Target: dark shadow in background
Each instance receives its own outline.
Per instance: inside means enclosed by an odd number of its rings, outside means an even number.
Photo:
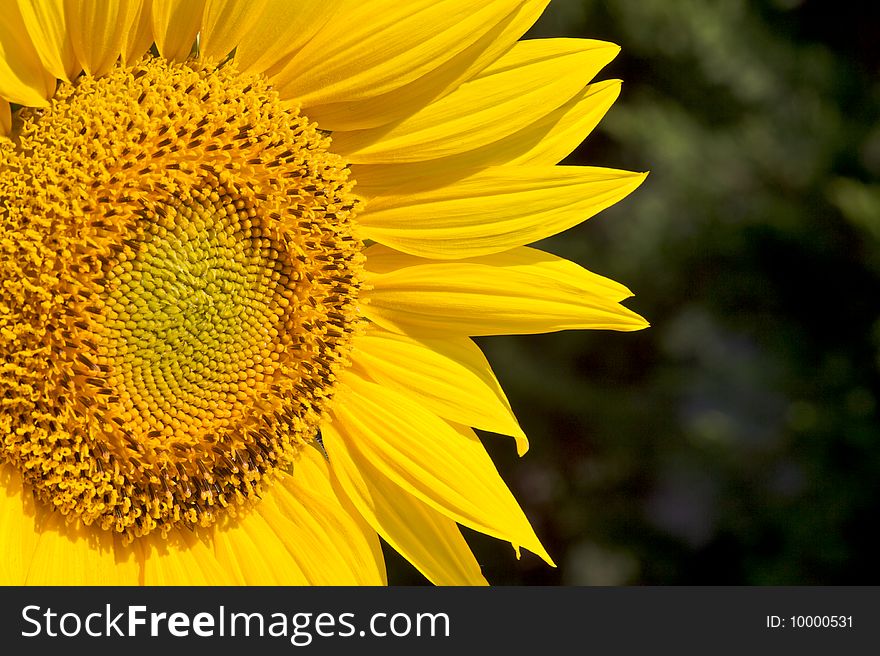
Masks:
[[[528,553],[517,563],[509,546],[466,531],[490,581],[497,584],[878,584],[880,493],[880,379],[880,46],[880,11],[807,0],[613,0],[555,0],[531,36],[579,36],[615,41],[624,51],[597,79],[623,78],[623,94],[596,132],[565,162],[653,172],[629,199],[540,246],[630,286],[638,295],[627,304],[648,318],[654,327],[640,333],[577,332],[480,339],[533,446],[525,458],[517,460],[512,440],[487,435],[487,446],[559,567],[552,570]],[[411,566],[388,554],[391,582],[422,583]]]

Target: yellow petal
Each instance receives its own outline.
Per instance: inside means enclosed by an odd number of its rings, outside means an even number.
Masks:
[[[42,107],[48,104],[47,100],[55,94],[56,77],[46,70],[34,45],[29,37],[25,21],[17,3],[7,2],[0,14],[0,96],[11,102],[27,106]]]
[[[441,334],[477,335],[539,333],[570,329],[606,329],[628,331],[641,329],[648,325],[640,316],[620,305],[620,301],[632,295],[625,286],[586,270],[574,263],[539,250],[523,247],[497,254],[464,260],[440,263],[402,254],[380,245],[374,245],[367,249],[368,282],[374,287],[364,295],[367,302],[363,307],[365,314],[382,327],[397,332],[428,331]]]
[[[520,133],[501,143],[494,144],[491,149],[494,160],[500,163],[523,165],[532,164],[557,164],[576,149],[598,124],[619,96],[621,88],[621,80],[608,80],[589,85],[565,105]]]
[[[60,79],[71,80],[81,71],[74,52],[65,12],[64,0],[18,0],[18,5],[23,17],[28,34],[38,53],[40,59],[48,72]]]
[[[151,11],[154,41],[160,54],[167,59],[175,61],[185,61],[191,53],[197,35],[201,27],[205,4],[205,0],[153,0]]]
[[[119,0],[112,2],[101,2],[97,0],[66,0],[66,14],[74,51],[81,67],[90,75],[99,76],[106,74],[119,58],[131,30],[141,13],[142,0]]]
[[[235,55],[235,59],[241,72],[265,73],[282,67],[293,53],[297,52],[333,19],[351,5],[354,0],[267,0],[264,10],[256,18],[255,22],[239,45]]]
[[[305,450],[295,465],[293,476],[287,479],[286,494],[278,496],[277,501],[280,512],[299,528],[300,545],[307,548],[299,554],[312,585],[386,585],[387,581],[383,554],[377,533],[350,503],[347,497],[337,495],[332,485],[329,464],[324,454],[314,447]]]
[[[442,65],[467,48],[502,20],[519,4],[521,0],[500,0],[478,4],[470,0],[375,0],[371,2],[356,3],[327,25],[288,62],[272,79],[282,97],[296,99],[305,107],[342,101],[362,100],[387,93],[411,82]]]
[[[3,546],[3,552],[0,558],[0,586],[24,585],[37,542],[37,534],[35,528],[35,502],[29,487],[23,486],[21,474],[13,466],[3,463],[0,467],[0,542]]]
[[[151,6],[153,0],[143,0],[138,13],[133,20],[123,40],[121,54],[124,65],[132,65],[143,57],[153,43]]]
[[[363,467],[354,463],[346,445],[354,436],[342,437],[335,425],[325,425],[322,429],[325,442],[333,452],[331,463],[334,485],[340,489],[340,495],[344,494],[390,545],[416,567],[428,580],[437,585],[486,585],[480,567],[454,521],[435,511],[414,497],[400,492],[399,488],[376,473],[367,462]]]
[[[0,136],[5,137],[11,134],[12,128],[12,121],[11,108],[9,102],[4,99],[0,98]]]
[[[185,529],[172,529],[166,539],[154,533],[137,541],[143,549],[144,565],[144,584],[154,586],[182,586],[235,585],[240,583],[234,573],[222,568],[214,552],[213,535],[214,529],[192,531]]]
[[[216,528],[214,542],[216,557],[224,572],[234,574],[237,583],[248,585],[306,585],[308,580],[304,572],[292,557],[281,536],[275,532],[274,528],[256,507],[246,515],[236,520],[230,528]]]
[[[100,585],[138,585],[141,581],[141,557],[138,545],[123,546],[120,537],[113,533],[96,528],[83,526],[77,519],[67,524],[64,516],[54,510],[38,509],[36,527],[38,538],[26,581],[26,585],[66,585],[77,586]]]
[[[195,555],[218,572],[221,579],[212,579],[210,573],[199,575],[209,584],[278,585],[382,585],[386,582],[383,557],[376,533],[346,501],[340,501],[331,486],[328,465],[317,449],[307,449],[296,464],[293,476],[284,475],[266,490],[259,502],[236,517],[227,517],[210,532],[214,552],[209,556],[210,544],[194,543]],[[181,574],[171,572],[171,580]]]
[[[267,0],[250,0],[243,2],[236,0],[206,0],[200,36],[200,56],[218,61],[223,60],[230,52],[236,48],[255,25],[266,8]]]
[[[396,189],[406,186],[414,191],[438,188],[459,180],[475,169],[507,164],[556,164],[576,148],[598,123],[620,94],[620,80],[610,80],[589,85],[569,102],[545,115],[529,126],[483,147],[457,155],[421,162],[402,164],[366,164],[352,166],[353,177],[357,180],[356,193],[367,198],[392,193]]]
[[[387,585],[383,554],[376,532],[350,503],[347,497],[338,495],[332,486],[330,468],[324,454],[316,448],[306,448],[295,465],[293,475],[284,479],[284,489],[275,499],[280,516],[284,518],[291,532],[290,542],[296,546],[296,556],[312,585]]]
[[[619,49],[616,45],[598,41],[578,39],[542,39],[519,42],[506,54],[476,77],[445,97],[391,126],[334,135],[334,150],[354,163],[415,162],[454,155],[486,146],[526,127],[567,102],[580,91],[591,78],[616,55]]]
[[[388,124],[420,109],[432,101],[443,97],[477,74],[508,50],[534,23],[548,4],[549,0],[527,0],[518,6],[471,45],[435,69],[400,87],[379,95],[356,101],[343,101],[319,105],[308,105],[308,115],[324,129],[332,131],[366,129]]]
[[[516,438],[520,456],[527,451],[528,443],[488,362],[478,347],[467,337],[451,337],[440,339],[425,337],[415,338],[373,328],[365,334],[357,336],[353,346],[352,362],[378,383],[411,396],[435,414],[451,421]]]
[[[441,259],[460,259],[500,252],[540,240],[563,231],[587,219],[623,198],[640,185],[646,175],[609,169],[586,167],[511,166],[492,168],[478,172],[456,183],[428,191],[420,192],[402,187],[393,195],[372,197],[358,221],[361,236],[417,256]]]
[[[518,504],[502,480],[478,438],[468,429],[468,434],[460,432],[407,396],[348,373],[344,380],[348,387],[332,413],[334,423],[356,468],[370,468],[399,488],[399,495],[409,494],[458,523],[532,551],[552,564]],[[340,452],[338,440],[329,439],[325,443],[332,464]]]

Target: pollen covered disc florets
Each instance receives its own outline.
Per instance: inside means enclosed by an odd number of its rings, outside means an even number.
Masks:
[[[0,148],[0,239],[0,457],[21,469],[39,499],[71,517],[134,537],[177,524],[206,526],[256,495],[268,476],[291,465],[300,447],[314,439],[358,323],[357,299],[361,273],[360,243],[351,235],[355,204],[345,162],[328,150],[329,140],[293,108],[281,104],[264,79],[202,64],[175,64],[149,58],[132,68],[119,68],[102,78],[83,77],[61,86],[48,109],[24,109],[17,140]]]

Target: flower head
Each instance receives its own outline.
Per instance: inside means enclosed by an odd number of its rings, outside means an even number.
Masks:
[[[385,579],[379,535],[436,583],[484,583],[458,523],[549,558],[471,427],[513,436],[522,455],[528,444],[488,364],[470,336],[586,328],[634,330],[647,324],[619,302],[631,294],[624,287],[526,244],[569,228],[629,194],[645,176],[617,170],[555,166],[589,132],[616,97],[619,84],[588,82],[618,51],[610,43],[573,39],[517,41],[548,3],[544,0],[370,2],[132,0],[115,3],[20,0],[0,18],[0,493],[0,532],[8,557],[0,565],[3,583],[382,583]]]

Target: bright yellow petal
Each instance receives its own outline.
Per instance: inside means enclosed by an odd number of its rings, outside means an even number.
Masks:
[[[565,105],[508,140],[493,145],[491,149],[495,162],[522,165],[540,164],[547,165],[557,164],[576,149],[598,124],[619,96],[621,88],[621,80],[608,80],[589,85]]]
[[[84,526],[76,520],[67,525],[64,516],[36,503],[29,488],[23,485],[21,474],[10,465],[0,465],[0,541],[3,545],[3,556],[0,560],[0,585],[137,585],[141,579],[141,567],[138,547],[124,547],[119,537],[112,533]]]
[[[138,585],[141,581],[141,560],[139,545],[123,546],[120,536],[108,531],[84,526],[76,519],[68,525],[60,513],[46,509],[38,509],[36,525],[38,537],[26,581],[26,585],[67,585],[76,586],[99,585]]]
[[[360,235],[407,253],[427,258],[460,259],[496,253],[534,242],[563,231],[585,220],[622,199],[642,183],[645,174],[591,167],[510,166],[490,168],[470,176],[456,183],[425,192],[410,191],[404,186],[395,195],[373,197],[358,220]]]
[[[153,43],[152,24],[152,0],[143,0],[139,12],[133,20],[123,40],[121,54],[124,65],[132,65],[143,57]]]
[[[293,53],[297,52],[339,14],[352,4],[353,0],[267,0],[264,10],[257,16],[256,21],[248,32],[236,51],[235,59],[241,72],[267,73],[283,66]]]
[[[334,135],[334,150],[354,163],[415,162],[449,156],[486,146],[526,127],[567,102],[579,92],[589,80],[619,52],[618,46],[604,42],[580,39],[541,39],[519,42],[505,55],[475,78],[448,95],[394,125]]]
[[[106,74],[112,67],[120,56],[133,26],[141,14],[141,0],[119,0],[112,2],[101,2],[97,0],[66,0],[67,18],[74,51],[81,67],[90,75],[99,76]]]
[[[386,585],[387,581],[383,556],[377,533],[349,502],[347,496],[338,496],[331,483],[330,467],[323,453],[316,448],[306,448],[294,466],[293,475],[284,479],[283,488],[275,498],[279,516],[283,517],[292,534],[290,541],[296,546],[296,556],[312,585]]]
[[[274,526],[263,516],[262,509],[253,508],[246,516],[234,520],[231,527],[218,527],[215,531],[214,541],[216,557],[223,570],[235,575],[236,581],[246,585],[308,585],[308,579],[305,573],[291,556],[282,536],[276,533]]]
[[[398,487],[373,471],[368,464],[363,468],[355,465],[345,443],[358,437],[350,436],[343,437],[333,424],[322,427],[325,443],[333,452],[331,463],[334,485],[344,494],[390,545],[416,567],[428,580],[437,585],[486,585],[480,567],[454,521],[435,511],[411,495],[401,492]]]
[[[500,477],[479,439],[468,429],[469,434],[460,432],[407,396],[360,378],[350,373],[343,380],[348,387],[333,411],[333,423],[338,429],[355,468],[372,469],[400,489],[399,495],[411,494],[435,510],[463,525],[530,550],[552,564],[518,504]],[[340,456],[339,442],[332,439],[324,441],[331,461]]]
[[[79,73],[80,68],[74,52],[63,0],[18,0],[18,5],[23,17],[28,34],[45,68],[57,78],[67,80],[74,78]]]
[[[388,194],[404,186],[416,190],[436,189],[461,179],[475,169],[507,164],[556,164],[574,150],[595,127],[619,95],[620,83],[617,79],[589,85],[569,102],[545,115],[529,126],[483,147],[457,155],[421,162],[402,164],[366,164],[352,166],[353,176],[357,181],[356,193],[367,198]]]
[[[220,584],[269,585],[382,585],[386,583],[383,557],[375,530],[346,501],[340,501],[330,484],[330,472],[322,454],[309,447],[297,462],[292,476],[284,475],[264,492],[260,501],[234,518],[227,518],[212,530],[213,554],[201,553],[198,558],[211,561],[224,578],[207,583]]]
[[[0,98],[0,136],[4,137],[11,134],[12,126],[12,121],[11,108],[9,102],[4,99]]]
[[[197,586],[220,585],[235,585],[240,583],[234,573],[222,568],[214,552],[213,535],[215,529],[191,531],[183,528],[171,530],[166,539],[157,534],[152,534],[137,541],[143,549],[144,565],[144,584],[156,586],[173,586],[192,585]]]
[[[21,474],[9,464],[2,464],[0,468],[0,543],[4,552],[0,558],[0,586],[24,585],[37,542],[37,534],[35,528],[35,504],[33,496],[29,488],[23,486]]]
[[[355,101],[344,101],[308,107],[308,115],[323,128],[331,131],[368,129],[388,124],[420,109],[432,101],[443,97],[458,87],[463,82],[472,78],[508,50],[535,22],[548,4],[550,0],[526,0],[502,20],[471,45],[435,69],[400,87],[379,95]]]
[[[528,443],[488,362],[478,347],[467,337],[428,338],[415,338],[373,328],[366,333],[357,337],[353,345],[352,362],[378,383],[411,396],[435,414],[453,422],[515,437],[519,454],[523,455],[528,450]]]
[[[218,61],[223,59],[236,48],[255,25],[264,11],[268,0],[249,0],[245,3],[238,0],[206,0],[200,36],[200,56]]]
[[[29,37],[25,21],[17,4],[7,2],[0,14],[0,96],[11,102],[29,106],[40,107],[48,105],[47,100],[55,94],[56,77],[46,70],[34,45]]]
[[[322,30],[271,78],[282,97],[295,99],[305,107],[343,101],[361,100],[388,93],[417,79],[444,64],[471,45],[508,15],[521,0],[497,0],[493,2],[475,3],[471,0],[375,0],[371,2],[355,3]]]
[[[151,12],[154,41],[160,54],[167,59],[175,61],[183,61],[187,59],[195,42],[196,37],[201,27],[205,6],[205,0],[153,0]]]
[[[522,247],[501,253],[461,261],[439,262],[404,255],[377,244],[367,249],[368,282],[374,287],[365,294],[364,313],[383,328],[398,332],[425,332],[476,336],[499,334],[529,334],[571,329],[605,329],[627,331],[642,329],[648,325],[641,317],[618,303],[633,294],[623,285],[588,271],[572,262],[532,248]]]

